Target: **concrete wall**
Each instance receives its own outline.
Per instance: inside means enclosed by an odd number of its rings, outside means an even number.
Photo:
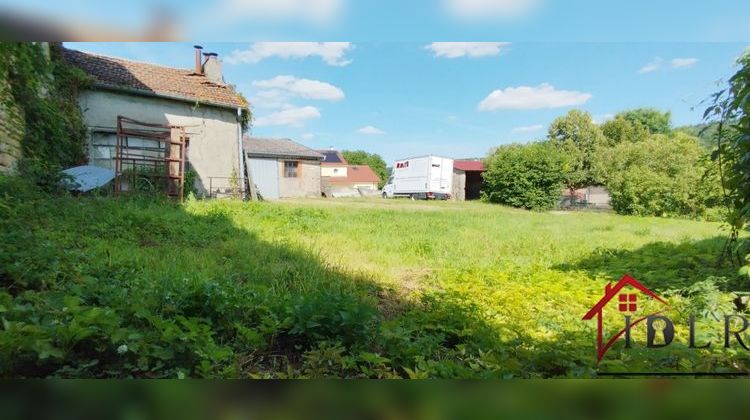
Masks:
[[[238,135],[239,123],[236,118],[237,109],[229,109],[165,99],[140,96],[104,90],[82,91],[79,100],[85,122],[92,134],[91,138],[94,142],[114,145],[117,119],[119,115],[144,122],[185,126],[190,139],[189,160],[192,167],[198,174],[196,185],[201,192],[208,188],[209,177],[229,178],[234,168],[240,176],[238,153]],[[108,152],[105,147],[92,148],[90,152],[91,163],[102,166],[114,155],[113,149]]]
[[[288,178],[284,177],[284,164],[285,160],[279,159],[278,163],[279,185],[279,194],[280,198],[308,197],[321,197],[321,166],[319,161],[313,161],[299,160],[298,175],[296,178]]]
[[[23,111],[11,100],[9,87],[5,78],[0,78],[0,173],[15,173],[17,168],[17,162],[21,155],[21,142],[25,133],[25,125]]]

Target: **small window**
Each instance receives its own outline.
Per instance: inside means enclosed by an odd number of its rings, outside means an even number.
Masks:
[[[285,161],[284,164],[284,177],[287,178],[294,178],[298,177],[298,170],[299,162],[295,161]]]
[[[619,312],[633,312],[637,311],[637,294],[620,294],[619,297]]]

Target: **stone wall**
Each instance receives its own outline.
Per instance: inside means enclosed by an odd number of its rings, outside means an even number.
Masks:
[[[10,90],[5,79],[0,78],[0,173],[15,173],[17,168],[17,162],[21,156],[21,142],[23,138],[25,127],[23,115],[23,111],[13,102],[10,96]]]

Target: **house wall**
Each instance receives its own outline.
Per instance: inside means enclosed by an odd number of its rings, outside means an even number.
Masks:
[[[348,170],[347,166],[331,166],[321,165],[321,177],[341,177],[346,178],[348,175]]]
[[[0,77],[0,173],[15,173],[18,159],[21,157],[21,142],[25,133],[25,125],[23,112],[20,107],[15,104],[10,93],[10,88],[6,79]]]
[[[144,122],[185,126],[190,140],[188,157],[191,165],[198,175],[196,186],[203,193],[208,189],[210,177],[229,178],[233,169],[240,173],[238,154],[238,135],[239,124],[236,117],[236,110],[158,98],[146,97],[104,90],[89,90],[81,93],[79,99],[85,122],[92,134],[92,143],[114,145],[116,140],[116,130],[117,116],[120,115]],[[112,164],[110,159],[114,156],[114,149],[103,146],[97,147],[91,146],[90,153],[91,164],[105,167]],[[227,182],[215,180],[214,183]]]
[[[278,163],[279,189],[279,194],[280,198],[308,197],[321,197],[321,165],[319,161],[315,161],[299,160],[298,175],[296,178],[288,178],[284,177],[284,164],[285,160],[279,158]]]

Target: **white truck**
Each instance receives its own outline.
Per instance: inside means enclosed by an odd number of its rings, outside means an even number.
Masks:
[[[431,200],[429,199],[444,200],[450,199],[453,181],[453,169],[454,163],[453,159],[429,155],[431,156],[417,157],[397,161],[394,165],[391,176],[383,189],[382,198],[408,197],[414,199]]]

